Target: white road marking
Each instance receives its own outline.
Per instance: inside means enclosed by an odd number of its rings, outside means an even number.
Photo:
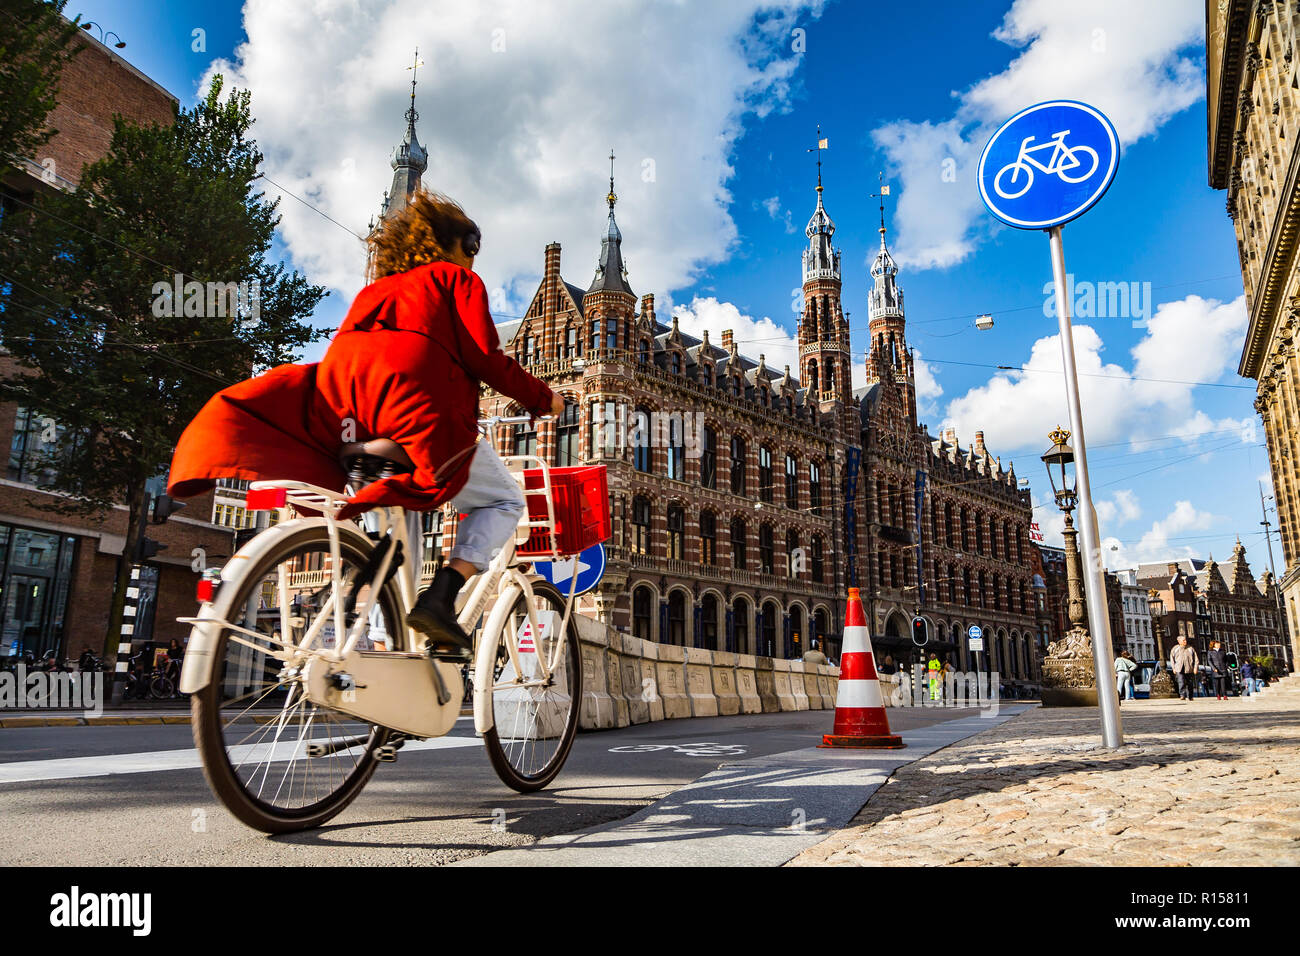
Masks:
[[[25,761],[0,764],[0,784],[62,779],[71,779],[119,774],[143,773],[201,768],[201,763],[197,750],[191,749]],[[447,736],[423,741],[407,741],[400,752],[462,748],[481,745],[477,737]],[[297,744],[296,740],[280,742],[275,753],[275,760],[288,760],[292,755]],[[234,754],[237,760],[246,754]],[[245,752],[252,748],[238,748]]]

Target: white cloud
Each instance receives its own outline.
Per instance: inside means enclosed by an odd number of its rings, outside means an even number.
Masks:
[[[1215,434],[1202,440],[1252,442],[1250,419],[1214,421],[1194,408],[1194,382],[1215,382],[1231,369],[1246,321],[1244,296],[1226,304],[1194,296],[1161,305],[1149,322],[1146,333],[1132,350],[1132,369],[1105,359],[1103,339],[1092,325],[1076,325],[1073,331],[1081,397],[1089,445],[1131,442],[1135,451],[1168,446],[1144,442],[1149,436]],[[1028,450],[1038,453],[1047,446],[1047,433],[1058,424],[1068,427],[1059,334],[1038,339],[1019,370],[997,373],[987,382],[950,401],[945,421],[968,440],[978,428],[985,431],[987,444],[1004,452]]]
[[[1097,501],[1095,506],[1101,531],[1104,534],[1108,527],[1122,525],[1138,518],[1142,513],[1135,494],[1131,489],[1124,489],[1115,492],[1111,498]]]
[[[1087,101],[1109,115],[1126,145],[1154,132],[1166,121],[1204,96],[1202,73],[1196,58],[1203,33],[1203,8],[1185,0],[1091,0],[1087,3],[1064,3],[1059,0],[1017,0],[994,33],[994,37],[1022,51],[1005,69],[954,95],[957,103],[953,117],[938,122],[901,119],[882,126],[873,134],[903,186],[897,209],[898,244],[895,253],[901,264],[922,267],[947,267],[967,257],[992,223],[983,219],[973,175],[980,151],[994,127],[1021,108],[1046,99],[1062,97]]]
[[[703,267],[728,255],[738,235],[728,210],[729,158],[745,117],[786,108],[801,57],[791,51],[791,32],[800,14],[818,14],[823,0],[752,0],[722,4],[598,4],[569,0],[544,4],[507,0],[489,5],[411,0],[316,0],[307,16],[299,4],[248,0],[243,15],[249,42],[237,49],[235,63],[217,62],[211,69],[253,94],[254,128],[268,176],[362,235],[392,178],[388,158],[403,133],[413,47],[425,62],[417,89],[418,135],[430,154],[425,184],[456,197],[482,227],[485,245],[477,267],[499,302],[519,308],[541,270],[544,244],[554,239],[565,244],[565,277],[583,286],[593,273],[605,216],[609,149],[615,148],[619,219],[633,289],[666,293],[687,283]],[[361,285],[364,257],[361,243],[292,199],[283,201],[280,233],[295,261],[313,280],[351,296]]]
[[[737,306],[729,302],[721,302],[714,297],[696,297],[687,305],[678,305],[670,311],[678,320],[680,331],[699,337],[707,329],[711,344],[721,346],[723,330],[732,330],[737,347],[741,354],[756,360],[762,355],[767,366],[779,374],[785,365],[789,365],[793,376],[797,378],[799,373],[797,342],[793,334],[766,317],[759,319],[741,312]]]

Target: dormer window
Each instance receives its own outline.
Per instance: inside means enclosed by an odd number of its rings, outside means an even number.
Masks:
[[[534,335],[528,335],[525,340],[524,353],[524,364],[531,364],[534,360],[534,355],[536,348],[536,341]]]
[[[566,328],[565,339],[565,354],[567,358],[572,359],[578,356],[580,350],[578,342],[577,330],[571,325]]]
[[[680,375],[682,370],[681,359],[681,354],[673,351],[671,359],[671,370],[674,375]]]
[[[646,340],[641,340],[639,348],[639,363],[643,365],[648,364],[649,360],[650,350],[649,342]]]

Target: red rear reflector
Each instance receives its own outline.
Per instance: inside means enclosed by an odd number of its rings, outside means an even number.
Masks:
[[[246,495],[246,510],[251,511],[269,510],[286,506],[287,490],[283,488],[266,488],[262,489],[249,490]]]
[[[216,582],[206,579],[200,579],[197,585],[197,600],[201,603],[206,603],[211,601],[216,589]]]

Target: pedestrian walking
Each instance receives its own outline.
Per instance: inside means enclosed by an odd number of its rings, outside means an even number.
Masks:
[[[942,666],[935,653],[931,651],[926,667],[927,667],[930,697],[931,702],[941,700],[942,686]]]
[[[1216,700],[1226,700],[1228,696],[1227,691],[1227,681],[1229,674],[1229,670],[1226,653],[1219,641],[1211,641],[1209,651],[1207,655],[1207,662],[1210,668]]]
[[[1241,665],[1242,696],[1247,697],[1252,696],[1254,689],[1254,669],[1252,663],[1249,658],[1243,658]]]
[[[1135,698],[1133,686],[1133,676],[1137,666],[1136,662],[1125,651],[1115,658],[1115,665],[1117,690],[1121,703],[1126,696],[1130,700]]]
[[[1172,670],[1178,685],[1180,699],[1192,701],[1199,670],[1199,658],[1194,647],[1190,646],[1185,635],[1179,635],[1177,645],[1172,650],[1170,658]]]

